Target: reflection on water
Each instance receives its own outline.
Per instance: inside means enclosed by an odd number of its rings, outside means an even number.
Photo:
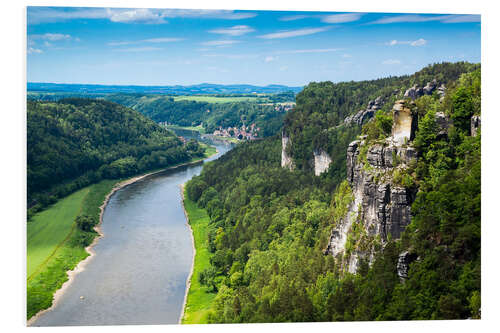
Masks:
[[[182,208],[179,185],[199,174],[202,168],[201,164],[185,166],[155,174],[117,191],[111,198],[104,212],[102,230],[105,236],[93,247],[96,255],[76,277],[54,308],[39,317],[33,326],[91,325],[147,324],[172,324],[178,322],[183,302],[187,278],[191,267],[192,257],[191,239]],[[209,159],[214,159],[231,149],[230,145],[216,144],[219,154]]]

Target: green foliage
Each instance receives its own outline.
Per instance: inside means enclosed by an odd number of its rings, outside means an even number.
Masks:
[[[98,224],[98,220],[91,216],[87,215],[80,215],[76,217],[75,221],[78,228],[83,231],[88,231],[86,232],[92,231],[94,226]]]
[[[451,96],[451,117],[456,127],[465,132],[470,134],[470,119],[472,115],[479,115],[481,111],[481,70],[480,69],[468,74],[462,75],[459,81],[458,86]]]
[[[35,212],[78,189],[106,178],[113,179],[125,177],[152,169],[164,167],[189,160],[194,157],[203,156],[203,150],[195,143],[191,142],[184,146],[176,136],[135,111],[108,101],[72,98],[63,99],[58,102],[43,102],[27,101],[27,175],[29,218]]]
[[[363,126],[362,130],[362,134],[367,135],[367,140],[370,141],[384,138],[390,135],[392,130],[392,125],[393,121],[391,113],[386,113],[382,111],[377,111],[377,112],[373,121],[370,121]]]

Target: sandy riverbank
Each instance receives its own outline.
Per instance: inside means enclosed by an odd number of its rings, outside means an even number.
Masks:
[[[189,222],[189,218],[186,210],[184,206],[184,184],[179,185],[181,194],[181,203],[184,213],[186,220],[186,225],[188,226],[190,233],[192,244],[192,249],[193,253],[191,267],[186,283],[186,288],[182,307],[178,323],[182,325],[182,320],[184,316],[185,308],[187,301],[188,294],[190,287],[191,283],[191,279],[193,274],[195,260],[196,250],[194,236],[193,231]]]
[[[112,195],[117,191],[129,185],[155,174],[168,170],[172,170],[184,166],[200,163],[209,156],[203,159],[184,163],[178,165],[155,171],[131,178],[117,183],[106,196],[100,208],[99,224],[93,228],[98,234],[90,245],[85,248],[86,252],[90,254],[84,259],[78,263],[74,269],[67,271],[68,280],[64,282],[62,286],[54,293],[53,298],[52,305],[48,308],[40,311],[27,321],[27,326],[31,326],[40,316],[54,308],[58,303],[61,297],[71,284],[78,273],[84,271],[86,266],[92,259],[95,255],[93,248],[102,237],[104,237],[101,226],[103,221],[103,217],[104,211]],[[215,155],[217,152],[211,156]],[[192,238],[192,231],[191,236]]]

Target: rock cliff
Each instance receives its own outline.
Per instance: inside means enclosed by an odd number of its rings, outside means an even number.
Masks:
[[[316,176],[320,176],[323,172],[327,171],[332,161],[331,157],[323,150],[322,149],[314,151],[314,171]]]
[[[347,214],[337,222],[331,233],[329,242],[325,252],[339,258],[347,271],[354,273],[357,269],[359,259],[364,258],[370,262],[376,248],[382,246],[389,238],[398,239],[411,221],[411,205],[415,199],[416,189],[411,186],[402,184],[401,177],[411,167],[416,165],[417,157],[416,149],[411,146],[412,132],[416,127],[416,117],[407,111],[400,100],[393,109],[393,117],[401,124],[394,127],[392,136],[383,141],[368,143],[365,136],[351,143],[347,150],[347,180],[352,191],[352,200],[347,209]],[[401,138],[407,138],[409,141],[402,142]]]
[[[288,155],[287,150],[287,145],[288,147],[290,141],[289,138],[285,132],[283,132],[282,135],[282,150],[281,167],[293,170],[294,166],[292,158]]]

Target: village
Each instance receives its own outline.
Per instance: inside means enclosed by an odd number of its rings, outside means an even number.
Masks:
[[[213,132],[213,135],[218,137],[235,138],[239,140],[253,140],[257,139],[258,133],[260,130],[259,126],[257,128],[253,122],[250,126],[242,125],[241,128],[234,127],[222,128],[221,126]]]

